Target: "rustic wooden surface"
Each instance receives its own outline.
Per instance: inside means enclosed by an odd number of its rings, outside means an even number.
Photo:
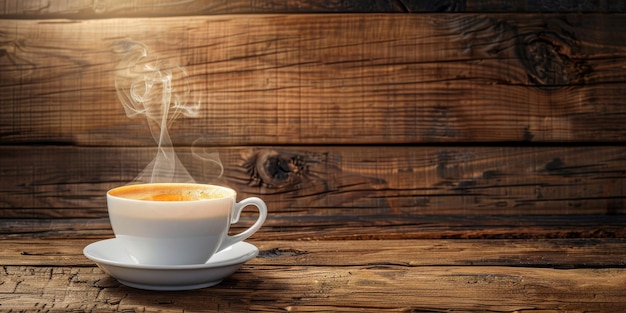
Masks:
[[[626,283],[624,239],[591,240],[567,239],[533,241],[525,240],[403,240],[251,241],[261,249],[259,256],[246,264],[237,272],[216,287],[184,292],[149,292],[126,287],[103,273],[81,254],[82,248],[94,239],[39,240],[26,237],[22,239],[4,239],[0,243],[3,252],[0,276],[0,311],[43,311],[50,312],[73,311],[89,312],[106,311],[178,312],[199,311],[231,312],[264,311],[301,311],[424,312],[447,311],[482,312],[488,311],[509,312],[621,312],[626,309],[626,295],[623,290]],[[81,230],[73,234],[79,238]]]
[[[202,0],[0,1],[0,312],[194,312],[289,311],[312,312],[622,312],[626,311],[626,217],[624,203],[626,168],[626,62],[626,5],[620,1],[384,1],[206,1]],[[260,196],[268,202],[270,213],[265,226],[250,239],[262,253],[216,287],[184,292],[149,292],[125,287],[101,271],[81,253],[86,244],[113,236],[106,211],[105,190],[131,181],[155,155],[156,144],[143,118],[128,119],[114,91],[115,70],[123,55],[138,42],[147,45],[151,57],[185,67],[190,76],[190,87],[203,101],[197,118],[182,118],[171,123],[170,134],[179,156],[196,180],[231,185],[243,196]],[[219,154],[225,168],[224,176],[215,178],[215,166],[198,160],[190,151],[199,147]],[[233,231],[250,224],[253,218],[247,211]]]
[[[560,216],[457,216],[448,215],[402,216],[380,214],[372,215],[360,215],[336,217],[332,216],[314,216],[279,214],[270,214],[267,221],[256,237],[268,240],[320,241],[331,240],[394,240],[417,239],[519,239],[532,240],[555,239],[601,239],[622,238],[626,237],[626,219],[622,216],[596,216],[592,215]],[[60,218],[48,219],[44,218],[34,219],[2,219],[1,237],[12,239],[26,237],[41,239],[65,240],[72,239],[79,233],[81,237],[93,239],[111,236],[112,231],[108,218]],[[233,231],[241,230],[243,225],[251,225],[253,217],[244,216],[241,223],[233,227]]]
[[[259,196],[271,203],[270,212],[304,216],[403,215],[539,215],[624,214],[624,196],[626,185],[625,148],[610,146],[576,147],[381,147],[376,146],[330,147],[219,147],[209,149],[219,153],[226,172],[220,180],[213,177],[215,166],[194,158],[189,148],[181,147],[178,154],[183,163],[199,182],[210,182],[228,185],[239,191],[240,197]],[[11,210],[0,210],[0,217],[11,218],[63,217],[106,217],[104,193],[109,189],[129,182],[155,157],[155,148],[131,148],[55,146],[25,147],[4,147],[0,159],[0,171],[5,179],[0,180],[0,205]]]
[[[114,91],[114,72],[124,52],[133,50],[137,41],[149,47],[149,56],[184,66],[190,75],[190,88],[202,102],[198,118],[181,118],[170,125],[170,135],[176,145],[190,145],[199,138],[208,145],[320,145],[529,142],[622,142],[626,134],[623,100],[626,96],[626,47],[626,15],[525,14],[521,15],[492,14],[442,15],[321,14],[283,15],[224,15],[197,17],[82,20],[0,20],[1,51],[0,60],[0,140],[5,143],[60,143],[78,145],[156,145],[142,118],[128,119]]]

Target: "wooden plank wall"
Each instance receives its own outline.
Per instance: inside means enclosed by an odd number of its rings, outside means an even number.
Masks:
[[[265,235],[291,239],[340,237],[365,238],[377,229],[388,238],[524,237],[533,232],[546,237],[612,237],[625,235],[626,131],[626,4],[602,1],[218,1],[54,1],[0,1],[0,217],[15,224],[31,223],[33,234],[48,232],[62,237],[65,230],[82,227],[98,234],[107,233],[105,190],[131,181],[155,156],[157,146],[144,118],[129,118],[115,92],[114,76],[123,54],[141,43],[159,60],[184,67],[189,75],[189,88],[202,102],[196,118],[181,117],[170,124],[169,133],[182,162],[197,181],[228,184],[245,196],[261,196],[271,207]],[[225,168],[223,177],[214,178],[215,166],[194,157],[193,149],[218,152]],[[56,218],[57,224],[37,224],[40,218]]]

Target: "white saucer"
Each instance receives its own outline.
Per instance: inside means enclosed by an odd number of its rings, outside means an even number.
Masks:
[[[135,288],[151,290],[188,290],[209,287],[220,283],[223,279],[237,271],[242,264],[256,257],[259,251],[257,247],[249,243],[239,242],[228,248],[215,254],[204,264],[182,265],[148,265],[135,263],[118,245],[117,240],[113,238],[96,242],[88,245],[82,250],[85,256],[96,263],[104,272],[117,279],[120,283]]]

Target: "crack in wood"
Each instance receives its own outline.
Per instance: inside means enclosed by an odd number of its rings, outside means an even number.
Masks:
[[[259,258],[274,258],[284,256],[296,256],[305,255],[309,253],[308,251],[305,251],[293,249],[277,248],[279,247],[275,248],[274,248],[266,250],[261,250],[258,255]]]

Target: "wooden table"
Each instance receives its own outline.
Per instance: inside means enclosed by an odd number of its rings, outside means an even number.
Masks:
[[[449,238],[433,239],[424,234],[433,218],[425,218],[421,224],[409,218],[405,225],[386,225],[361,218],[361,227],[328,224],[318,226],[319,232],[289,232],[270,217],[266,226],[248,241],[260,248],[260,254],[217,286],[191,291],[165,292],[139,290],[125,286],[104,273],[82,254],[83,247],[92,242],[113,236],[107,219],[71,220],[31,220],[9,219],[0,220],[1,237],[0,312],[86,312],[109,311],[139,312],[248,311],[293,311],[316,312],[324,311],[399,312],[624,312],[626,308],[626,238],[607,238],[622,233],[626,222],[624,217],[598,219],[605,225],[591,226],[590,221],[574,218],[551,220],[547,218],[534,220],[535,227],[515,226],[499,232],[508,239],[497,239],[495,226],[481,231],[462,230],[461,221],[449,221]],[[534,223],[529,218],[520,220],[519,225]],[[401,239],[400,232],[415,239]],[[303,229],[312,230],[303,220]],[[582,238],[593,233],[597,238]],[[515,232],[521,238],[511,240]],[[477,239],[481,236],[492,239]]]
[[[335,312],[626,312],[626,59],[626,8],[622,1],[492,0],[461,1],[317,0],[295,1],[204,0],[46,1],[2,1],[0,13],[0,312],[214,312],[266,311]],[[268,202],[268,222],[248,241],[260,248],[260,254],[217,286],[193,291],[159,292],[128,288],[107,275],[81,253],[86,244],[113,236],[107,216],[104,192],[134,180],[155,155],[155,137],[145,118],[128,116],[115,91],[115,77],[126,77],[128,55],[142,45],[149,48],[148,60],[160,66],[183,66],[188,73],[192,101],[203,100],[196,117],[186,116],[171,123],[170,134],[182,163],[198,182],[212,182],[215,166],[195,157],[198,148],[219,152],[226,184],[236,189],[241,197],[258,196]]]

